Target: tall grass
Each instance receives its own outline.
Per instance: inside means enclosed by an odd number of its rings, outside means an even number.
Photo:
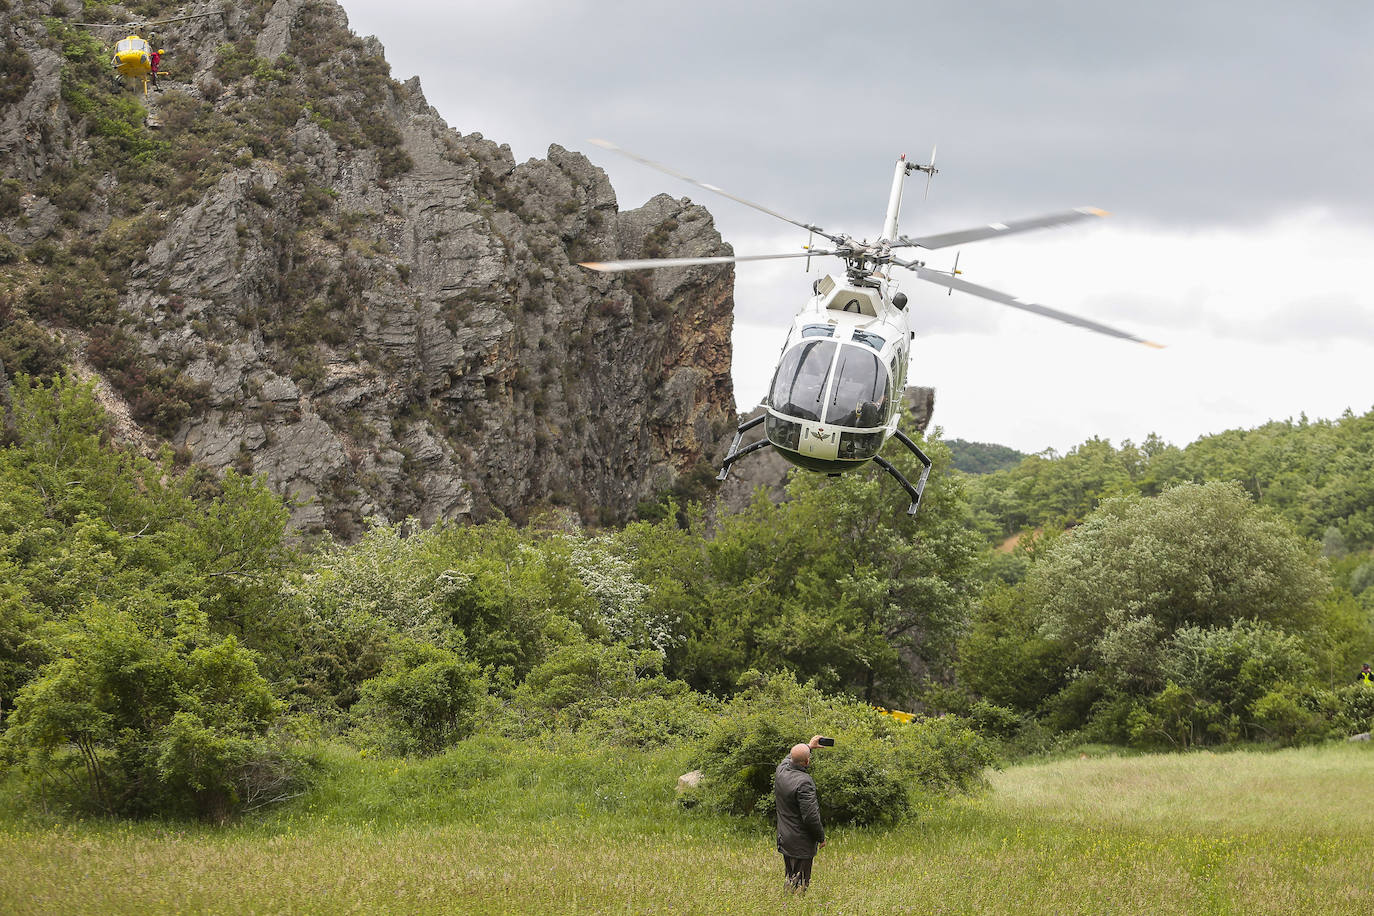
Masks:
[[[1070,759],[1015,767],[993,775],[992,788],[981,796],[928,808],[898,827],[836,831],[816,862],[814,887],[802,900],[786,895],[768,827],[676,809],[671,786],[687,762],[679,752],[633,754],[589,748],[548,751],[484,738],[429,761],[372,760],[338,748],[322,751],[316,790],[283,809],[222,829],[170,824],[64,823],[8,817],[0,834],[0,912],[212,912],[895,913],[1356,913],[1370,908],[1374,754],[1363,746],[1339,746],[1269,753]]]

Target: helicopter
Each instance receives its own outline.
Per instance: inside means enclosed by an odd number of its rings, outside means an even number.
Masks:
[[[175,17],[145,22],[133,22],[125,24],[106,24],[74,22],[69,24],[94,29],[108,29],[127,32],[127,36],[115,43],[111,64],[116,75],[128,80],[141,82],[145,98],[150,80],[155,84],[159,71],[154,63],[165,53],[163,49],[154,50],[152,43],[140,36],[139,32],[153,34],[149,30],[154,27],[174,23],[217,16],[222,16],[220,12]]]
[[[936,250],[980,240],[1100,218],[1108,213],[1095,207],[1082,207],[1042,216],[919,237],[898,235],[898,219],[906,177],[917,172],[926,174],[926,189],[937,170],[934,149],[928,165],[909,161],[903,153],[896,161],[884,224],[877,242],[870,242],[792,218],[600,139],[588,142],[803,229],[813,236],[802,251],[773,254],[643,259],[580,263],[587,270],[614,272],[796,258],[827,257],[843,260],[843,274],[827,274],[813,283],[811,296],[796,314],[781,351],[762,414],[739,425],[717,479],[725,480],[733,463],[770,445],[782,458],[806,470],[836,476],[874,462],[899,482],[911,499],[907,515],[917,514],[933,461],[899,428],[902,393],[905,389],[912,339],[907,294],[895,290],[891,268],[900,267],[951,292],[956,290],[1102,334],[1158,348],[1162,345],[1095,321],[1031,302],[960,279],[957,259],[949,272],[928,267],[924,261],[899,255],[902,249]],[[924,468],[914,486],[879,450],[893,437],[914,454]],[[745,433],[762,423],[766,437],[741,447]],[[830,242],[829,249],[812,248],[815,235]]]

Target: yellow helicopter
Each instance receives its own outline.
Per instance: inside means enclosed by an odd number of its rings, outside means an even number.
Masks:
[[[130,35],[116,43],[112,63],[115,72],[126,79],[141,81],[144,95],[147,96],[150,78],[155,86],[163,49],[155,50],[147,41],[137,35]]]
[[[70,24],[95,29],[109,29],[128,32],[127,36],[115,43],[111,64],[113,71],[121,78],[142,84],[143,95],[147,96],[150,81],[156,88],[158,74],[163,72],[160,66],[161,58],[165,51],[142,37],[139,32],[153,34],[149,30],[155,27],[180,22],[223,15],[219,12],[174,17],[142,23],[131,23],[120,25],[75,22]]]

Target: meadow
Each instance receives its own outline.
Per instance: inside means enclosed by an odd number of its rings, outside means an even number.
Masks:
[[[440,757],[414,761],[366,757],[337,746],[321,749],[315,789],[275,810],[250,814],[228,828],[166,822],[80,821],[23,813],[12,796],[0,822],[0,913],[212,912],[715,913],[1358,913],[1374,904],[1368,867],[1374,859],[1374,750],[1366,745],[1329,745],[1293,750],[1122,756],[1098,748],[993,772],[986,792],[933,804],[898,825],[834,831],[817,860],[811,893],[798,899],[781,890],[781,864],[765,825],[677,808],[672,783],[688,762],[682,751],[630,752],[590,747],[552,751],[491,739],[472,739]]]

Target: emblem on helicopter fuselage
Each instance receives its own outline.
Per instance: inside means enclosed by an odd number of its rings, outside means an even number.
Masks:
[[[833,459],[838,455],[839,431],[833,430],[827,431],[823,426],[804,423],[798,451],[802,454],[823,459]]]

